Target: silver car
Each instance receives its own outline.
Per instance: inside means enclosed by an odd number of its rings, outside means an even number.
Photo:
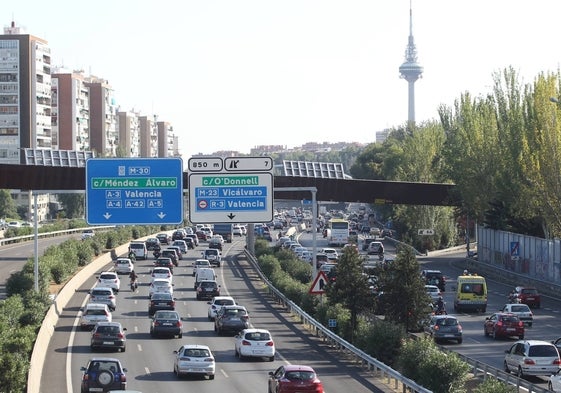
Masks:
[[[80,319],[80,328],[83,330],[91,329],[99,322],[112,322],[112,315],[109,308],[106,304],[96,303],[87,303],[83,310],[82,315]]]
[[[181,346],[177,351],[174,351],[175,357],[173,370],[177,377],[184,375],[194,374],[206,376],[211,380],[214,379],[215,373],[215,359],[209,347],[205,345],[189,344]]]
[[[110,310],[110,311],[114,311],[116,308],[116,297],[112,288],[108,287],[103,287],[99,286],[94,288],[90,292],[89,303],[99,303],[106,304]]]
[[[538,340],[519,340],[512,345],[509,349],[505,351],[504,368],[505,372],[514,372],[521,378],[528,375],[535,376],[543,375],[547,377],[560,371],[561,365],[561,361],[559,353],[555,345],[550,342]]]

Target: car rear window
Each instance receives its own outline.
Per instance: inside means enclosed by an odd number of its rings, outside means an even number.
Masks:
[[[92,290],[92,295],[101,296],[108,296],[112,294],[111,291],[107,290],[94,290],[96,289]]]
[[[518,323],[519,321],[518,317],[514,316],[502,316],[501,319],[504,322],[514,323]]]
[[[290,380],[310,380],[314,378],[314,373],[310,372],[302,371],[290,371],[286,373],[285,377]]]
[[[108,274],[101,274],[100,277],[102,279],[115,279],[115,275],[110,273],[106,273]]]
[[[523,289],[522,292],[522,294],[527,295],[534,295],[538,293],[537,289]]]
[[[531,345],[529,351],[529,356],[532,357],[559,357],[557,350],[554,345]]]
[[[257,341],[267,341],[271,339],[270,334],[265,332],[251,332],[246,334],[244,337],[245,339]]]
[[[516,305],[511,307],[512,312],[528,312],[529,310],[528,306],[522,305]]]
[[[215,301],[215,304],[218,305],[222,306],[229,305],[234,305],[234,301],[229,299],[223,299]]]

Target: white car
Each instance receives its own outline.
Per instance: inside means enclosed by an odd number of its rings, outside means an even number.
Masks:
[[[98,281],[97,286],[103,287],[107,287],[112,288],[115,293],[118,293],[120,289],[120,279],[117,273],[112,271],[105,271],[100,273],[98,277]]]
[[[322,248],[320,251],[320,253],[326,254],[329,260],[337,260],[339,256],[337,250],[333,248]]]
[[[171,283],[173,280],[173,275],[168,267],[154,267],[151,272],[151,281],[153,281],[157,279],[166,279],[170,281]]]
[[[557,372],[553,374],[549,377],[548,386],[549,391],[556,392],[561,392],[561,369]]]
[[[235,336],[235,355],[241,360],[248,357],[253,357],[266,358],[270,361],[274,361],[275,357],[275,345],[272,337],[269,331],[264,329],[248,328],[250,329],[244,329]]]
[[[99,322],[112,322],[112,315],[107,304],[97,303],[87,303],[83,310],[83,312],[80,321],[80,327],[82,330],[91,329]]]
[[[239,225],[234,225],[232,229],[232,231],[233,235],[238,236],[243,236],[243,234],[244,234],[241,226]]]
[[[211,381],[215,376],[215,359],[209,347],[205,345],[189,344],[181,346],[177,351],[174,351],[175,356],[173,370],[178,378],[183,375],[194,374],[207,376]]]
[[[216,296],[206,304],[209,304],[208,311],[208,319],[212,321],[216,318],[217,313],[223,306],[230,305],[236,305],[235,300],[230,296]]]
[[[131,259],[129,258],[117,258],[114,265],[115,271],[118,274],[130,274],[133,270],[134,272],[134,265]]]
[[[442,295],[440,289],[435,285],[425,285],[425,289],[428,295],[430,296],[433,303],[436,303]]]
[[[528,305],[524,304],[518,304],[514,303],[512,304],[505,304],[501,310],[502,312],[515,314],[521,321],[531,327],[533,323],[533,314],[531,310]]]
[[[168,293],[172,295],[173,295],[173,285],[171,282],[171,280],[167,279],[160,278],[152,281],[149,287],[149,297],[151,298],[154,293]]]
[[[202,268],[212,268],[212,267],[209,260],[205,259],[196,259],[193,263],[193,269],[192,276],[196,276],[197,270],[197,269]]]

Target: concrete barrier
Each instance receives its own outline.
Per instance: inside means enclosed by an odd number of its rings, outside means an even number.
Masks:
[[[107,252],[95,259],[81,270],[68,281],[56,296],[43,321],[33,348],[30,363],[30,368],[28,373],[27,388],[27,393],[39,393],[42,372],[47,353],[48,346],[59,318],[62,312],[76,291],[89,279],[104,266],[112,262],[112,252]],[[115,249],[116,255],[121,255],[128,252],[128,243]]]

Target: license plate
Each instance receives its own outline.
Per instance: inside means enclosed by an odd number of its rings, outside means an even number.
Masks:
[[[528,297],[527,300],[528,301],[532,301],[536,299],[532,297]]]
[[[452,337],[456,337],[452,334],[446,334],[445,337],[449,338]]]
[[[114,345],[114,342],[112,341],[104,341],[103,344],[106,345]]]
[[[168,304],[166,303],[158,303],[159,306],[165,306]]]
[[[507,328],[507,331],[511,332],[516,330],[514,329],[516,328]]]
[[[163,326],[171,326],[174,324],[170,323],[163,323]]]
[[[89,391],[94,392],[102,392],[103,390],[103,388],[89,388]]]

